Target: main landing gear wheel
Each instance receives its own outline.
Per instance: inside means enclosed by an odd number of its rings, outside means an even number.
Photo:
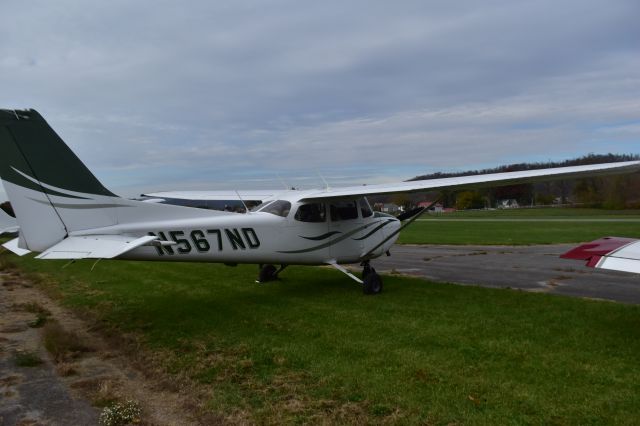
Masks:
[[[275,266],[270,264],[265,264],[267,265],[262,265],[261,264],[259,273],[258,282],[262,283],[274,280],[276,277],[276,268]]]
[[[382,278],[376,273],[375,269],[370,266],[368,262],[363,265],[362,279],[363,281],[363,293],[366,295],[373,295],[378,294],[382,291],[383,287]]]
[[[262,283],[272,281],[278,279],[278,274],[284,270],[287,265],[282,265],[277,270],[274,265],[270,264],[264,265],[259,265],[259,276],[257,282]]]

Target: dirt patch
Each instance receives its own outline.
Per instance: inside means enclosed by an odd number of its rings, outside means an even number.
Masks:
[[[13,323],[0,327],[0,333],[6,334],[19,333],[26,331],[29,327],[28,328],[28,324],[18,323]]]
[[[11,376],[7,376],[0,378],[0,387],[7,387],[14,386],[18,384],[22,381],[23,377],[24,376],[18,375],[9,375]]]
[[[554,277],[547,282],[547,285],[554,288],[562,285],[562,281],[564,281],[569,280],[573,278],[572,276],[562,275]]]
[[[142,424],[179,425],[204,424],[203,419],[195,418],[200,406],[171,381],[158,371],[140,367],[148,364],[144,356],[131,357],[132,345],[113,344],[122,337],[105,338],[91,324],[79,319],[29,283],[19,274],[0,272],[0,344],[0,396],[3,402],[0,406],[0,424],[96,424],[101,408],[113,402],[129,400],[138,401],[142,410]],[[42,358],[43,364],[31,367],[19,367],[11,360],[14,353],[30,352]],[[43,328],[29,327],[38,319],[47,317]],[[78,411],[76,418],[70,415],[70,411]],[[60,396],[53,397],[51,392],[59,392]]]

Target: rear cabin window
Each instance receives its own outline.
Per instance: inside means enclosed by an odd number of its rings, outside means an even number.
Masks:
[[[358,209],[355,201],[344,201],[340,202],[335,202],[330,205],[331,219],[333,221],[340,221],[347,220],[358,219]]]
[[[366,198],[362,198],[359,200],[359,204],[361,212],[362,217],[365,218],[369,217],[373,215],[373,212]]]
[[[265,212],[273,214],[279,216],[283,217],[287,217],[291,209],[291,203],[287,201],[282,200],[278,200],[269,204],[265,207],[260,210],[261,212]]]
[[[311,204],[306,204],[299,206],[298,210],[295,215],[295,219],[302,222],[313,222],[317,223],[326,221],[326,211],[323,203],[313,203]]]

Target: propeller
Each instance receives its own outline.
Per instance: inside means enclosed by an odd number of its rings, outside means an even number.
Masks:
[[[438,202],[440,201],[440,197],[426,207],[420,207],[413,209],[398,216],[396,218],[405,223],[394,232],[388,236],[381,242],[361,257],[362,259],[366,259],[376,250],[412,223],[421,216],[421,215]]]
[[[408,219],[412,218],[414,216],[423,212],[425,208],[423,207],[418,207],[406,212],[405,212],[395,217],[399,220],[403,222]],[[431,207],[431,206],[432,205],[428,206]]]

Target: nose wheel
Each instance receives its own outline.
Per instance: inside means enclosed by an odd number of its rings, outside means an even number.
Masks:
[[[359,278],[334,260],[330,261],[326,263],[345,274],[358,283],[362,285],[364,295],[374,295],[380,293],[383,287],[382,282],[382,278],[376,273],[375,269],[370,266],[369,261],[362,262],[360,266],[363,266],[362,279]]]
[[[363,293],[367,295],[373,295],[378,294],[382,292],[383,286],[382,279],[380,275],[376,273],[375,269],[370,266],[369,262],[364,262],[363,265],[362,277],[363,285]]]

